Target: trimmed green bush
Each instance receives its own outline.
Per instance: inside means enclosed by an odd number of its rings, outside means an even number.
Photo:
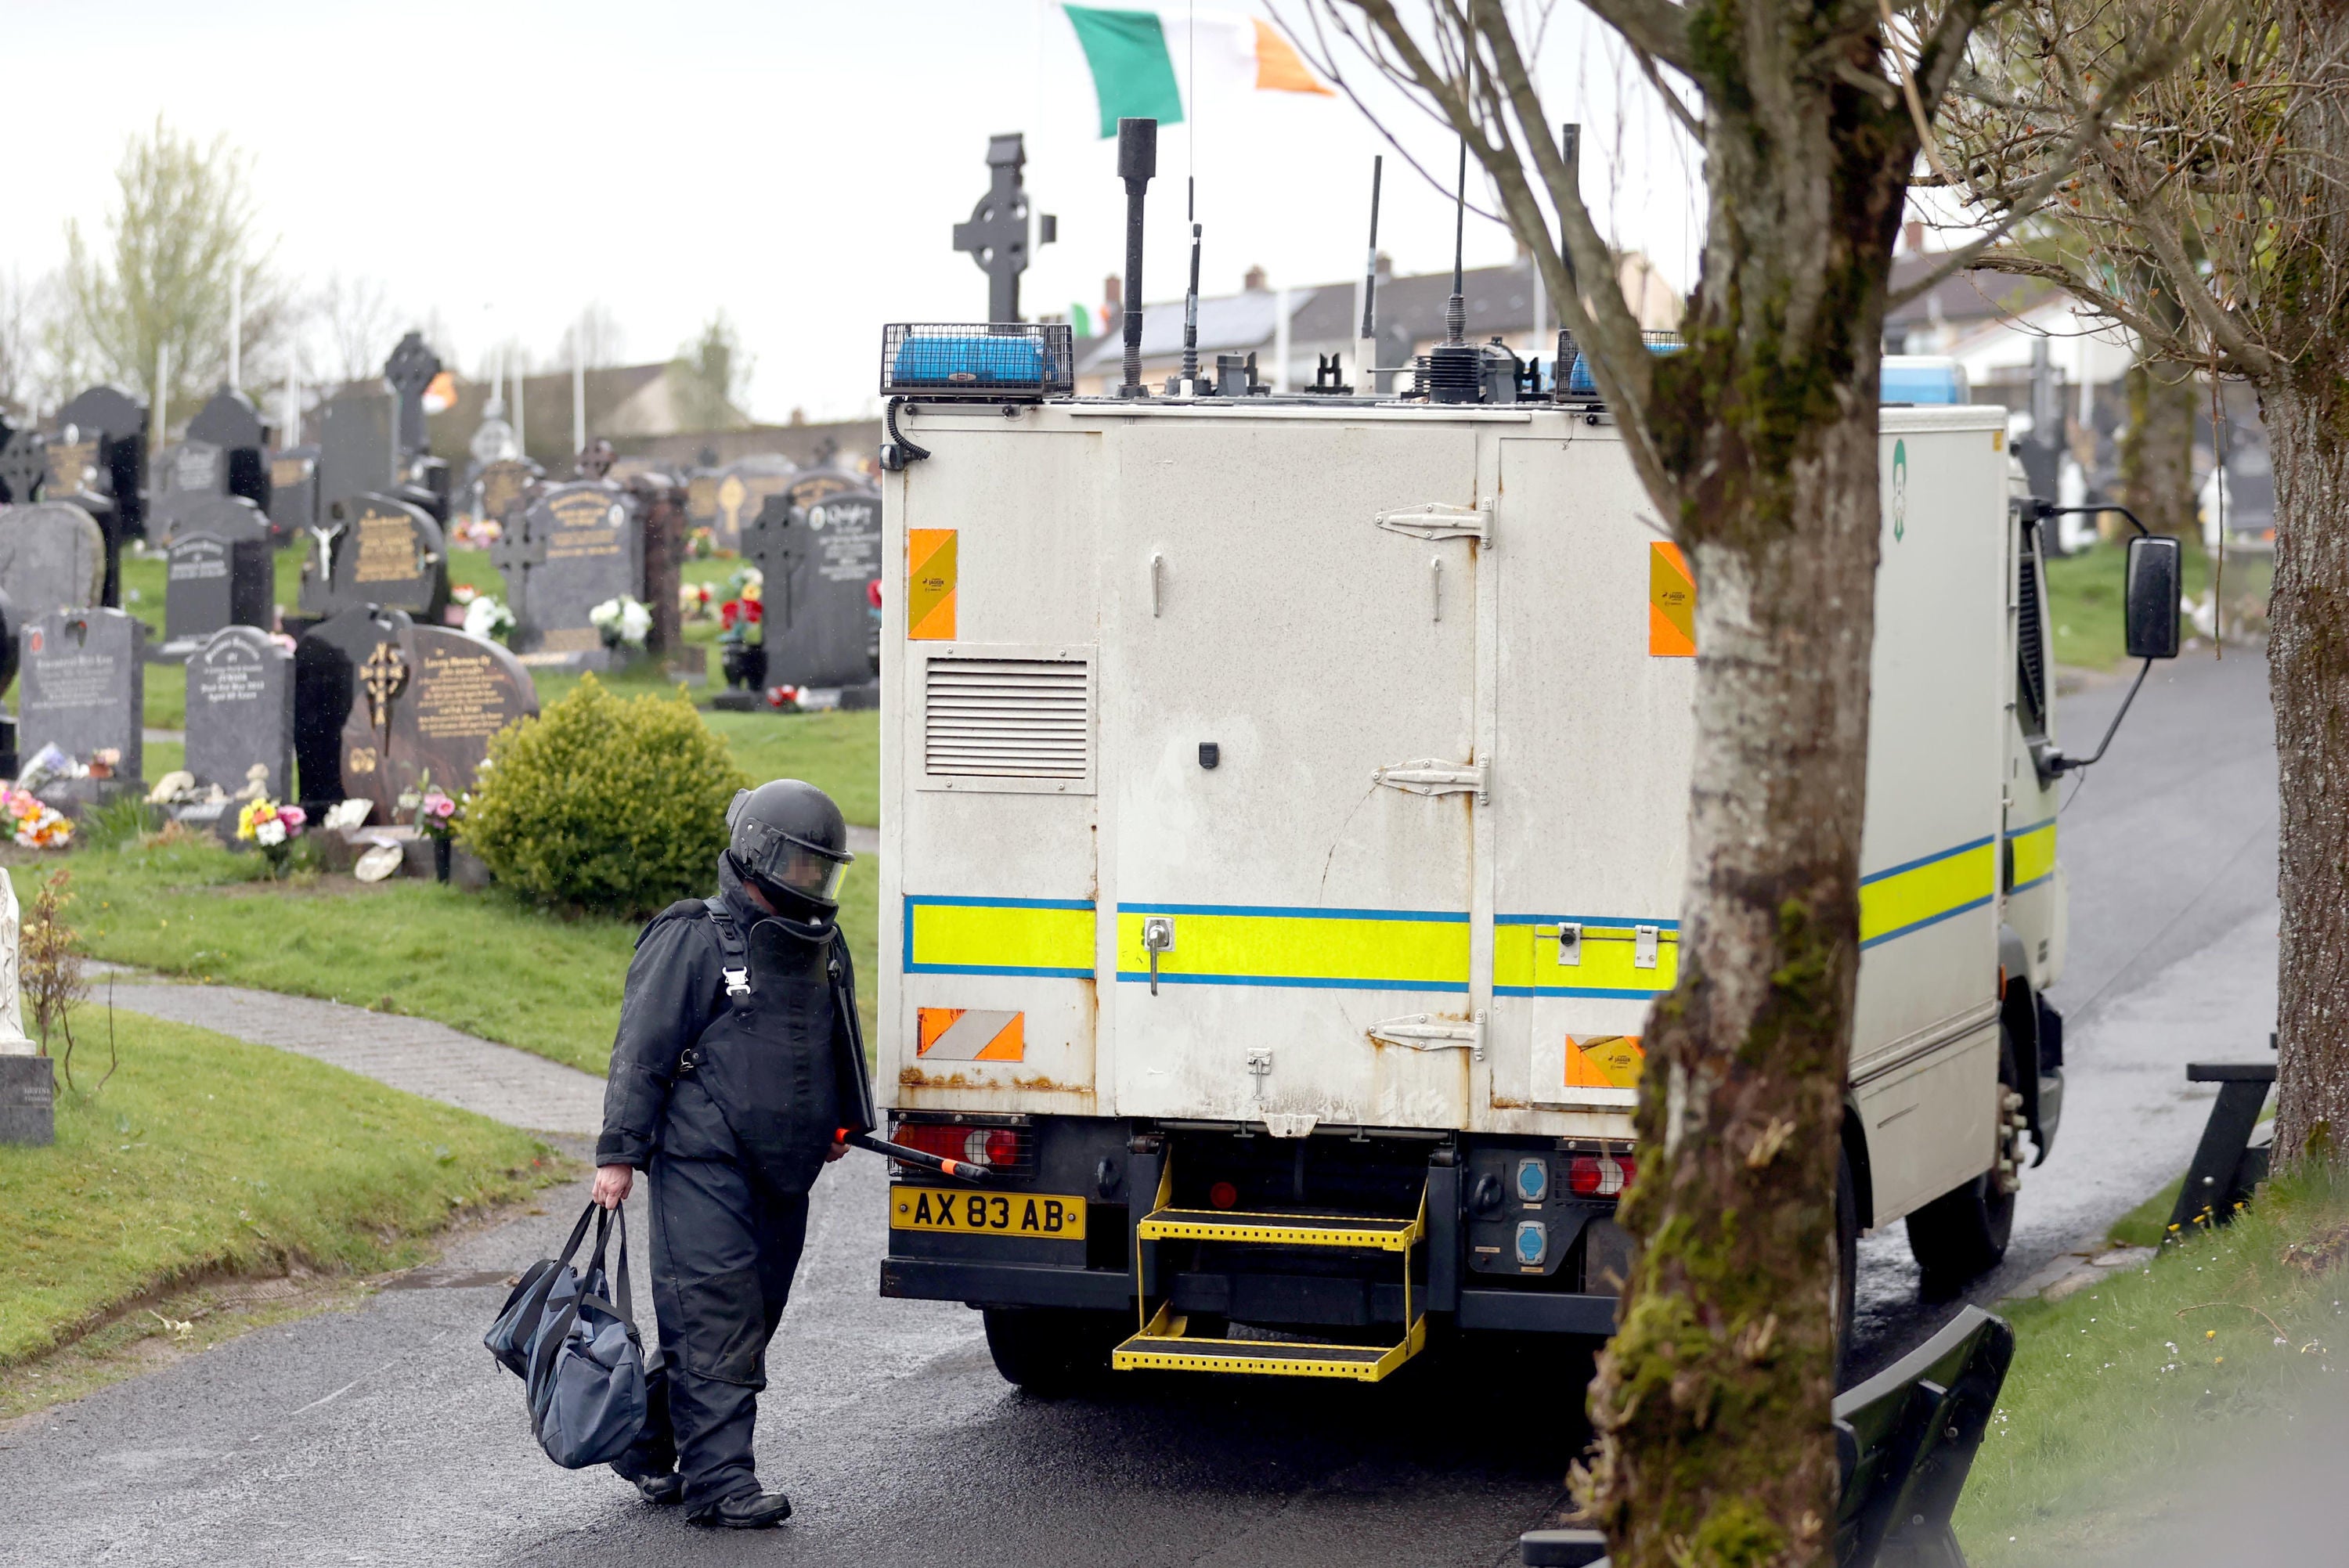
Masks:
[[[605,914],[642,916],[677,899],[707,891],[727,838],[724,815],[734,792],[750,783],[682,692],[620,700],[591,675],[536,718],[525,720],[497,736],[459,830],[460,841],[482,860],[503,883],[538,901]]]

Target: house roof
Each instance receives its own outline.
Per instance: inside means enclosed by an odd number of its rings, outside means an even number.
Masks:
[[[1887,331],[1897,331],[1936,320],[1967,324],[2015,315],[2039,305],[2058,292],[2045,281],[1986,271],[1963,271],[1943,280],[1924,294],[1887,314]],[[1946,253],[1907,253],[1894,257],[1889,286],[1896,293],[1947,261]]]

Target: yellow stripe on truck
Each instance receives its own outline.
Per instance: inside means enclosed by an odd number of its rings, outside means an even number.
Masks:
[[[1118,913],[1117,978],[1123,982],[1149,982],[1151,959],[1141,944],[1144,915],[1168,915],[1175,927],[1174,947],[1157,955],[1160,983],[1467,992],[1470,926],[1465,913],[1291,909],[1241,906],[1121,903]]]
[[[1991,903],[1997,892],[1997,840],[1989,837],[1864,877],[1860,889],[1860,936],[1863,948],[1889,941]]]
[[[2056,824],[2052,820],[2010,835],[2012,883],[2009,892],[2019,892],[2041,882],[2053,874],[2056,859]]]
[[[1003,975],[1092,979],[1094,974],[1095,907],[1088,901],[1028,900],[908,896],[904,917],[904,967],[905,972]]]
[[[1495,933],[1495,990],[1497,995],[1518,996],[1608,997],[1644,998],[1670,990],[1676,982],[1679,933],[1671,922],[1597,921],[1499,915]],[[1578,963],[1565,965],[1557,962],[1560,923],[1579,925]],[[1657,927],[1656,956],[1651,966],[1638,966],[1638,928],[1641,923]]]

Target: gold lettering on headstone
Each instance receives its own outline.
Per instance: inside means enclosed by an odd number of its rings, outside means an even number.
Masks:
[[[420,674],[414,711],[419,739],[487,739],[513,720],[512,691],[491,654],[428,649]]]
[[[418,574],[416,531],[410,519],[398,512],[372,511],[361,514],[357,522],[358,540],[354,579],[355,583],[413,580]]]
[[[94,440],[67,443],[54,441],[47,447],[48,472],[47,484],[52,499],[61,499],[86,490],[96,469],[98,461],[98,443]]]
[[[353,748],[348,751],[344,766],[344,771],[355,775],[369,774],[376,770],[378,764],[378,753],[374,748]]]

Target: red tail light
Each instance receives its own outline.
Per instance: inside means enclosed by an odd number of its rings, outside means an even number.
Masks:
[[[1033,1164],[1032,1133],[1027,1130],[999,1127],[976,1127],[952,1124],[905,1122],[895,1129],[894,1140],[924,1152],[999,1171],[1025,1171]]]
[[[1237,1193],[1236,1186],[1228,1181],[1219,1181],[1212,1184],[1209,1190],[1209,1202],[1214,1209],[1228,1211],[1234,1208],[1237,1202]]]
[[[1618,1198],[1632,1181],[1636,1171],[1635,1161],[1630,1155],[1576,1156],[1568,1165],[1568,1178],[1570,1190],[1579,1197]]]

